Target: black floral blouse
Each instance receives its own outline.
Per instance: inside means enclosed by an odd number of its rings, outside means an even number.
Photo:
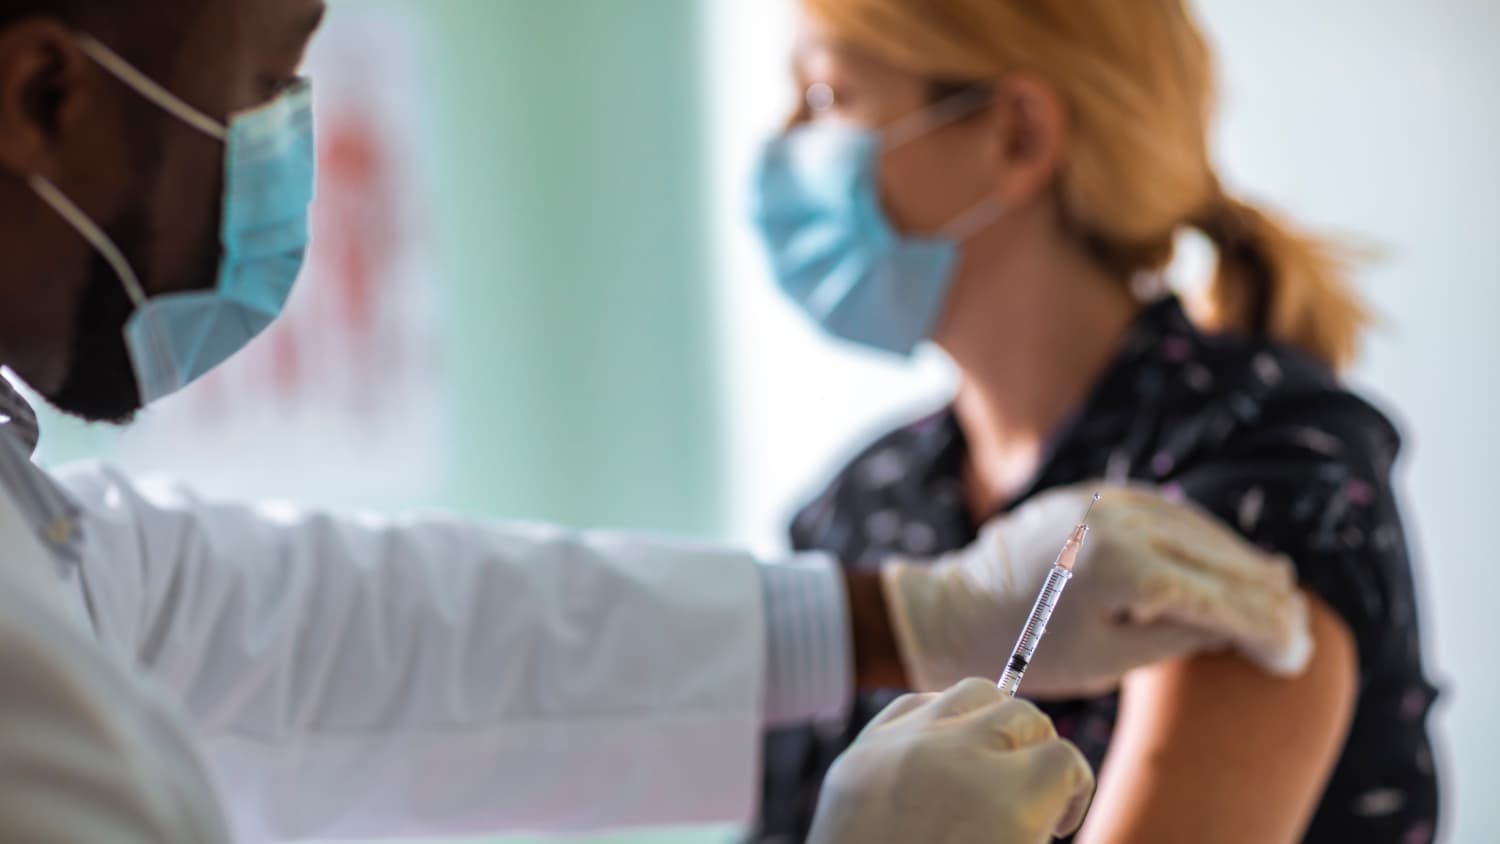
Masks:
[[[1400,439],[1391,424],[1370,405],[1341,388],[1326,366],[1276,344],[1202,335],[1190,324],[1175,298],[1146,307],[1110,370],[1077,415],[1061,428],[1033,485],[1012,506],[1045,489],[1101,478],[1145,480],[1197,502],[1261,546],[1285,553],[1295,561],[1302,584],[1326,601],[1352,629],[1359,649],[1360,679],[1357,710],[1347,744],[1304,841],[1373,844],[1426,844],[1434,839],[1439,797],[1425,719],[1436,693],[1424,676],[1410,563],[1390,476]],[[796,517],[790,531],[795,548],[828,550],[852,566],[878,566],[889,554],[930,555],[963,547],[977,536],[962,485],[966,443],[952,411],[947,409],[881,437],[837,475],[831,485]],[[793,842],[805,839],[823,772],[866,722],[898,693],[861,696],[847,724],[780,731],[767,736],[763,812],[758,841]],[[1117,713],[1117,695],[1043,704],[1061,734],[1075,742],[1098,770],[1107,752]]]

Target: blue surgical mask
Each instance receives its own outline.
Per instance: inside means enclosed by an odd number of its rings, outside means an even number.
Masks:
[[[39,174],[30,179],[33,189],[88,240],[112,266],[136,307],[123,330],[143,403],[148,404],[184,388],[243,348],[275,320],[282,310],[304,262],[309,240],[309,208],[314,194],[315,158],[310,87],[304,80],[264,106],[232,116],[228,127],[186,104],[94,39],[83,35],[80,47],[107,71],[169,113],[226,145],[221,241],[223,253],[213,288],[148,297],[140,280],[115,243],[64,194]]]
[[[897,232],[885,213],[879,194],[879,153],[977,110],[989,97],[967,91],[879,132],[836,122],[816,121],[798,126],[768,142],[763,152],[756,181],[754,218],[780,289],[827,333],[862,345],[906,356],[935,331],[958,267],[962,241],[994,221],[1001,212],[997,202],[987,199],[954,220],[939,236],[915,237]]]

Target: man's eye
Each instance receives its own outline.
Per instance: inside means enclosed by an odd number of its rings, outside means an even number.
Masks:
[[[262,90],[268,99],[276,97],[297,86],[305,81],[305,77],[297,75],[286,77],[266,77],[262,79],[261,84]]]

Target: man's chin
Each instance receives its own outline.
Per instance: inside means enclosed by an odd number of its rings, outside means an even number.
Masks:
[[[90,423],[103,423],[117,425],[126,425],[132,423],[142,406],[133,374],[127,374],[123,383],[118,376],[108,379],[77,379],[76,375],[54,394],[45,396],[49,404],[61,411]]]
[[[69,370],[61,387],[46,397],[48,402],[63,412],[93,423],[127,424],[143,406],[130,355],[123,336],[123,327],[135,308],[110,267],[100,259],[96,259],[88,284],[80,300],[74,327]]]

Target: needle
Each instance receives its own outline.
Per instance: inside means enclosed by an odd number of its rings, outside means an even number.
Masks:
[[[1095,492],[1080,524],[1087,524],[1088,518],[1094,507],[1101,499],[1101,493]]]

